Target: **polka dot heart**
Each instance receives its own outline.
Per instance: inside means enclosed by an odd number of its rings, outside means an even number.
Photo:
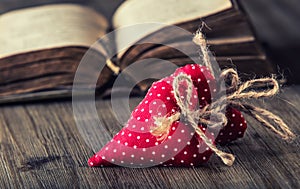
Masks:
[[[183,120],[174,121],[163,139],[159,136],[155,136],[152,132],[156,125],[157,118],[167,118],[175,114],[180,111],[175,99],[172,84],[174,79],[179,73],[184,73],[190,76],[193,82],[194,86],[191,99],[189,104],[191,109],[196,109],[210,103],[216,91],[216,84],[214,79],[207,68],[203,66],[191,64],[177,69],[174,74],[170,76],[153,83],[142,102],[136,107],[126,125],[119,133],[115,135],[111,141],[92,157],[88,161],[89,166],[112,166],[116,165],[134,167],[148,167],[157,165],[164,166],[198,166],[208,161],[213,152],[202,140],[195,132],[189,124]],[[228,109],[226,115],[228,118],[228,124],[218,133],[210,133],[205,126],[199,125],[199,127],[211,141],[221,144],[225,144],[243,136],[246,128],[246,123],[240,112],[234,109]],[[180,94],[185,98],[187,88],[186,83],[182,82],[179,89]]]

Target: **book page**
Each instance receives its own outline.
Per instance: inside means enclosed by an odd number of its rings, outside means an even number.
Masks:
[[[168,24],[170,25],[184,22],[211,15],[231,8],[233,6],[230,0],[163,0],[128,0],[119,7],[114,15],[113,20],[113,25],[115,29],[123,27],[137,24],[150,23],[155,23]],[[122,33],[122,30],[116,32],[116,39],[117,47],[119,50],[124,48],[126,44],[135,42],[149,34],[157,30],[161,29],[164,25],[159,26],[159,25],[148,26],[132,35],[128,35],[126,32]]]
[[[95,42],[97,39],[105,34],[108,26],[106,19],[101,15],[89,8],[78,5],[68,4],[61,4],[57,5],[49,5],[37,7],[18,10],[7,13],[0,16],[0,58],[2,58],[16,54],[45,49],[68,46],[84,46],[88,47]]]

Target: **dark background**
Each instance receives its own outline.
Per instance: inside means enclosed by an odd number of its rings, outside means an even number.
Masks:
[[[300,0],[237,0],[239,2],[247,13],[257,36],[263,45],[267,52],[269,57],[274,65],[278,68],[279,74],[284,73],[290,83],[300,83],[300,65],[298,55],[300,55]],[[38,5],[52,3],[61,3],[70,2],[84,4],[92,7],[106,16],[110,20],[115,10],[124,0],[38,0],[0,0],[0,13],[4,13],[11,10]]]

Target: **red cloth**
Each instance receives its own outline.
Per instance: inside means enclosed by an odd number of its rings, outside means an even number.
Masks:
[[[115,135],[111,141],[92,157],[88,161],[89,166],[111,166],[115,165],[135,167],[147,167],[156,165],[173,166],[198,166],[208,161],[213,152],[208,147],[196,133],[190,125],[181,120],[172,123],[168,136],[165,140],[160,140],[149,131],[155,126],[154,121],[154,117],[168,117],[180,111],[174,96],[172,84],[174,77],[181,73],[189,75],[193,81],[194,88],[192,98],[190,101],[190,108],[200,108],[211,102],[211,98],[216,94],[216,81],[206,67],[195,64],[191,64],[177,69],[174,74],[170,76],[153,83],[147,94],[141,103],[136,107],[126,125],[119,133]],[[208,132],[206,126],[200,125],[199,126],[211,140],[218,144],[224,145],[232,141],[242,137],[247,127],[246,121],[238,110],[229,107],[226,111],[226,115],[228,119],[228,124],[217,133]],[[179,89],[183,99],[186,95],[186,84],[183,82]]]

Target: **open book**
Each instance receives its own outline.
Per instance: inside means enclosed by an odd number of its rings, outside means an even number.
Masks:
[[[57,4],[30,8],[9,12],[0,16],[0,101],[5,102],[14,101],[18,99],[27,99],[56,97],[70,95],[75,72],[82,58],[91,45],[108,32],[109,25],[107,20],[100,14],[85,6],[70,4]],[[194,34],[204,21],[208,27],[203,27],[203,31],[207,37],[209,46],[221,67],[236,67],[239,72],[258,75],[268,75],[274,71],[272,65],[266,60],[266,56],[257,42],[245,15],[236,2],[228,0],[216,0],[212,1],[200,0],[182,0],[178,1],[172,0],[128,0],[123,3],[114,14],[112,28],[116,29],[131,25],[143,23],[161,23],[178,26]],[[102,50],[94,54],[100,62],[109,62],[102,71],[97,83],[98,91],[103,91],[115,77],[113,68],[118,67],[121,71],[134,62],[148,58],[158,58],[170,61],[177,65],[183,65],[194,62],[189,57],[199,57],[199,52],[190,45],[191,39],[176,33],[168,32],[165,26],[143,31],[129,40],[140,43],[124,49],[119,49],[126,38],[125,34],[116,32],[114,47],[119,52],[114,60],[107,61],[109,54]],[[191,53],[187,55],[169,46],[157,44],[169,44],[173,47],[180,47]],[[146,90],[149,83],[145,82],[140,84],[141,90]],[[146,43],[150,40],[156,43]],[[87,69],[86,76],[90,74]]]

